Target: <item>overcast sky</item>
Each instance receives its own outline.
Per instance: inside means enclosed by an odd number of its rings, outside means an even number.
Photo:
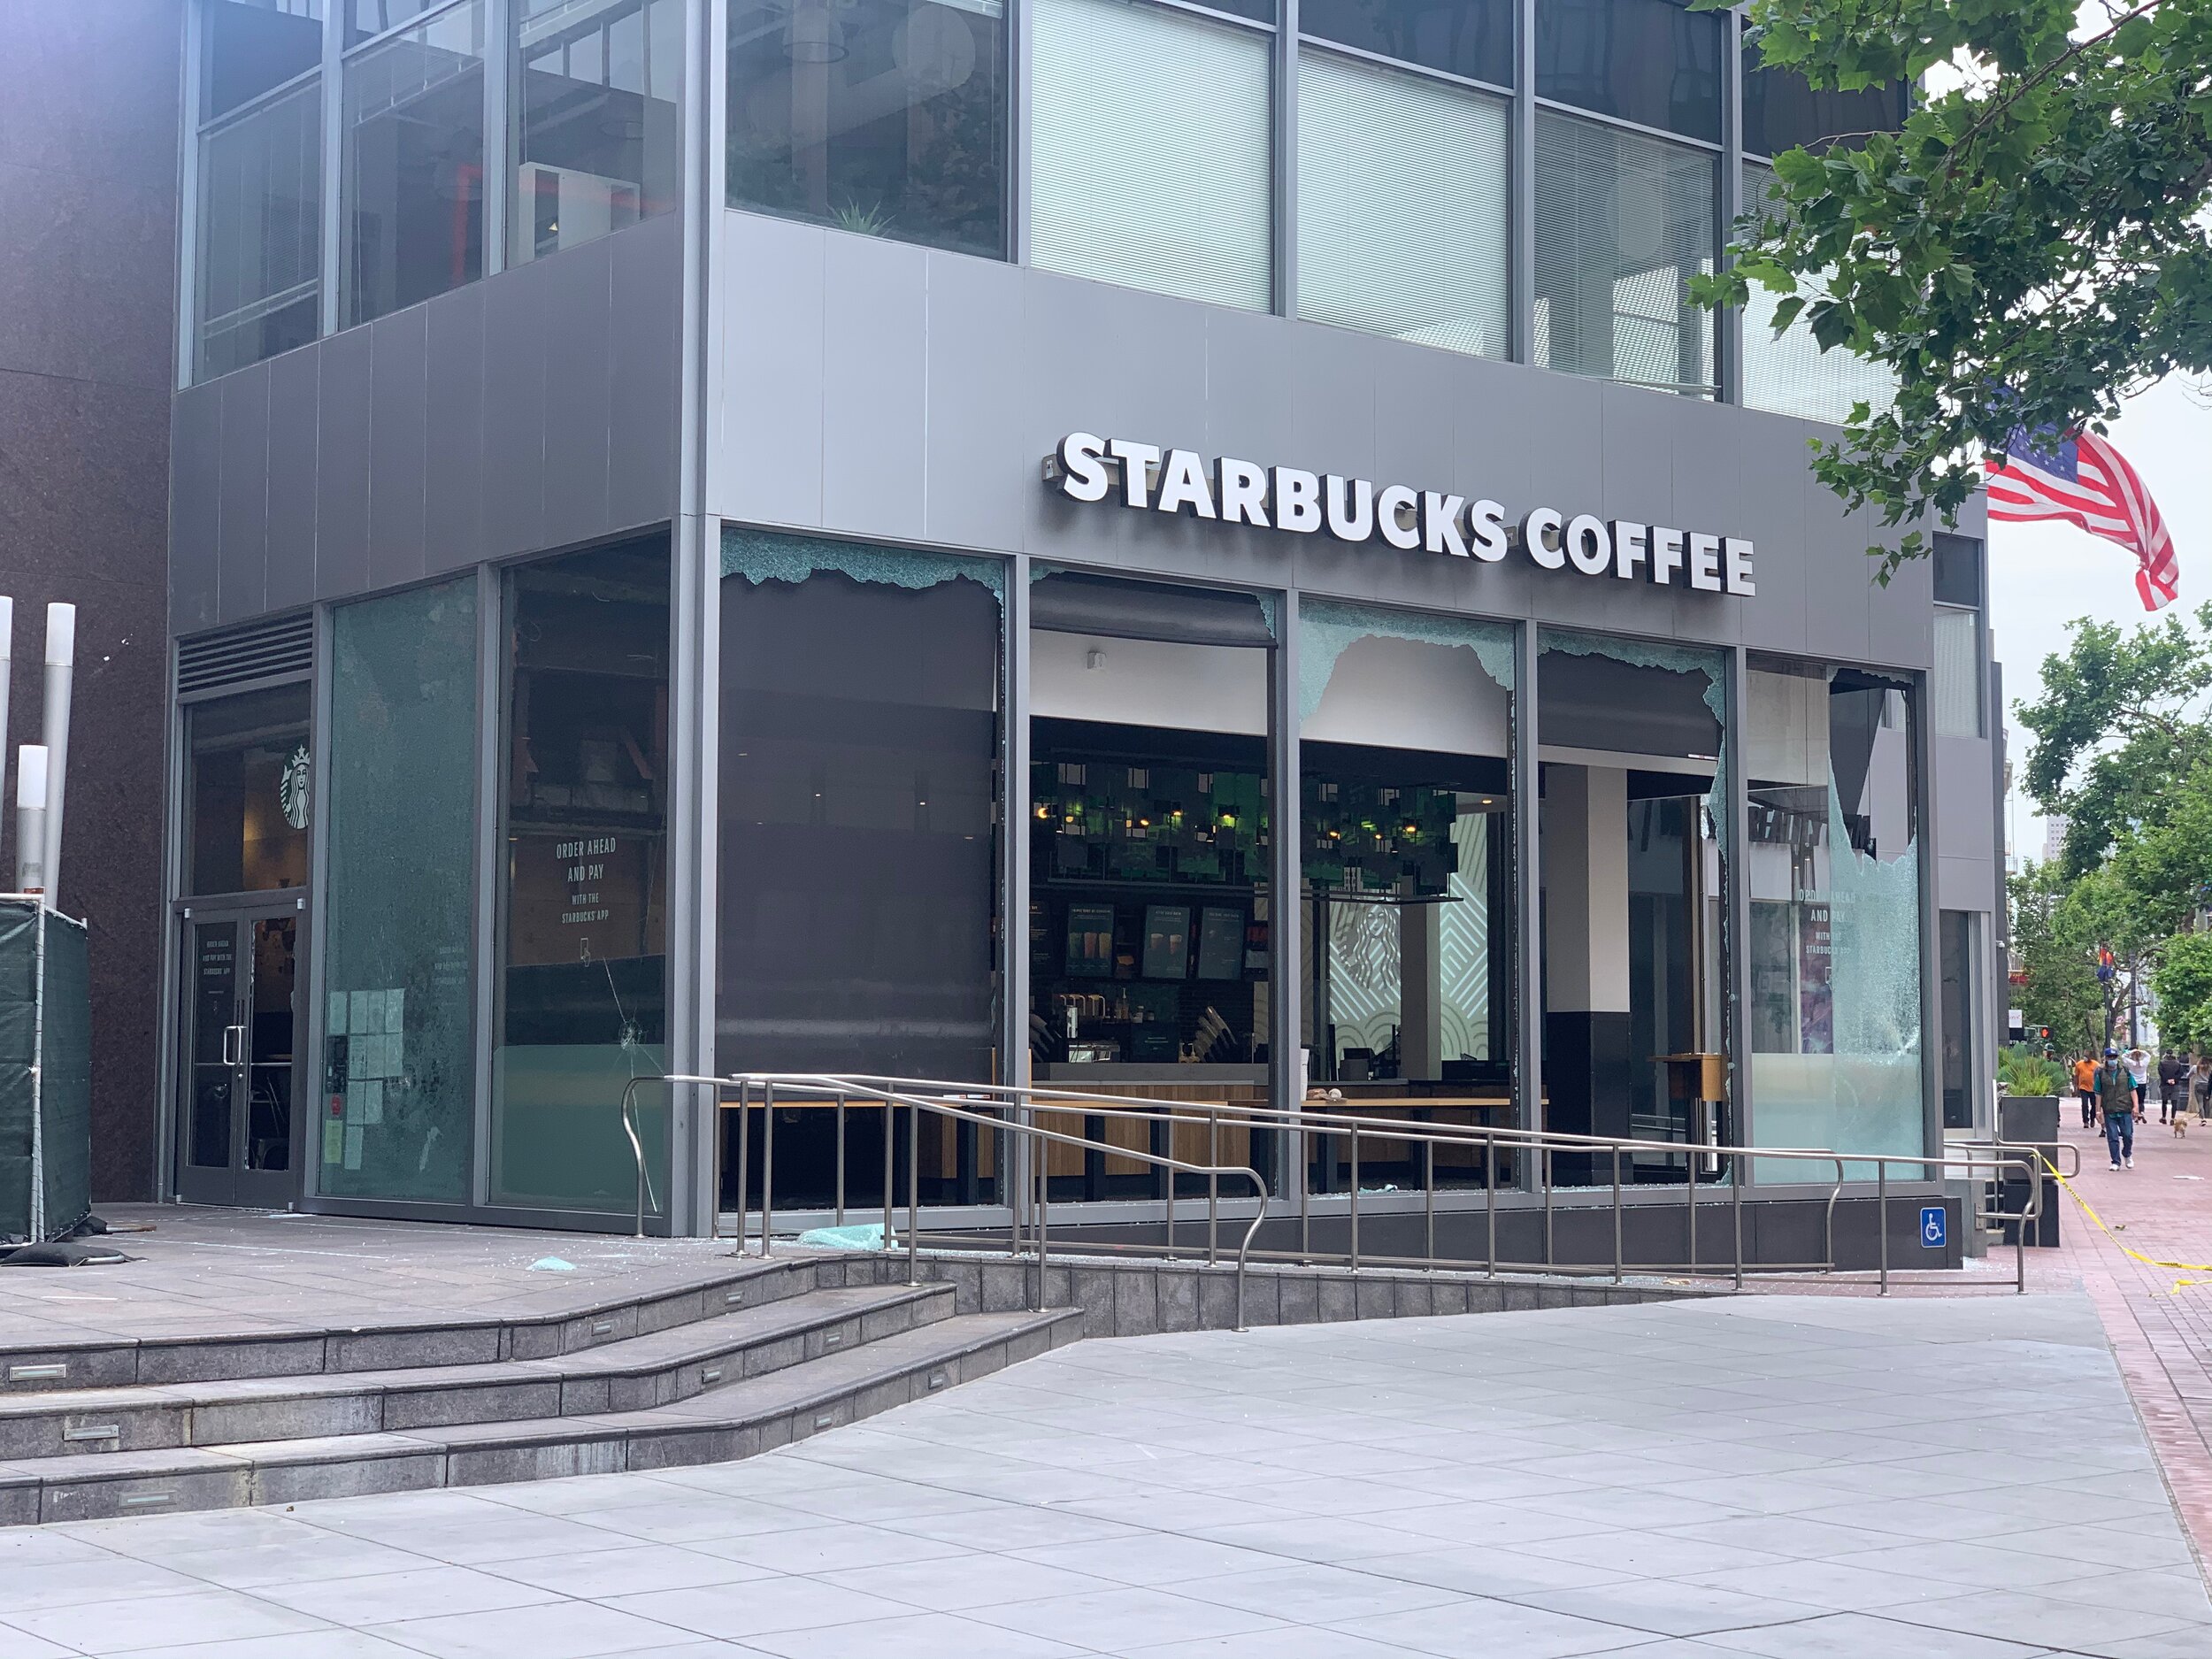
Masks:
[[[1989,539],[1991,617],[1997,657],[2004,666],[2009,751],[2016,775],[2023,771],[2029,738],[2012,720],[2012,705],[2036,694],[2043,658],[2065,648],[2067,623],[2083,616],[2132,627],[2148,618],[2133,587],[2134,559],[2127,551],[2066,525],[1992,524]],[[2173,538],[2180,574],[2180,598],[2159,616],[2193,610],[2212,596],[2212,411],[2202,406],[2203,390],[2171,379],[2131,401],[2108,435],[2152,492]],[[2016,787],[2008,810],[2015,859],[2043,857],[2045,828],[2032,803]]]

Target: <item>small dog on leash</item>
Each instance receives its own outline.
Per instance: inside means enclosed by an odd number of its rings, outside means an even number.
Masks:
[[[2175,1138],[2185,1138],[2187,1132],[2187,1118],[2185,1112],[2176,1111],[2172,1118],[2172,1129]]]

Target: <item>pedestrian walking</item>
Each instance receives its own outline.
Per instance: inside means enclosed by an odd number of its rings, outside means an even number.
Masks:
[[[2212,1058],[2200,1054],[2191,1069],[2190,1087],[2192,1103],[2200,1123],[2212,1122]]]
[[[2086,1054],[2078,1056],[2073,1065],[2072,1081],[2079,1103],[2083,1127],[2092,1126],[2095,1119],[2095,1078],[2098,1068],[2095,1060]]]
[[[2170,1050],[2161,1056],[2158,1070],[2161,1095],[2161,1124],[2166,1123],[2185,1108],[2188,1068],[2181,1057]]]
[[[2095,1071],[2095,1090],[2113,1171],[2131,1168],[2137,1096],[2135,1079],[2114,1048],[2107,1047],[2103,1064]]]
[[[2145,1114],[2148,1095],[2148,1085],[2154,1068],[2149,1053],[2139,1045],[2131,1048],[2124,1057],[2125,1068],[2129,1075],[2135,1096],[2136,1115],[2139,1117]]]

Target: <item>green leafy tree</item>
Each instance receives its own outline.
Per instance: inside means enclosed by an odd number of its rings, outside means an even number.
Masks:
[[[2212,604],[2188,618],[2172,616],[2128,630],[2085,619],[2070,624],[2069,648],[2045,658],[2038,697],[2017,707],[2017,718],[2036,738],[2025,766],[2024,787],[2046,813],[2064,814],[2070,822],[2060,864],[2067,877],[2081,876],[2173,818],[2212,829],[2212,726],[2206,721],[2206,693],[2212,688]],[[2212,873],[2212,839],[2193,849],[2178,831],[2132,860],[2131,882],[2165,883],[2163,908],[2153,907],[2170,932],[2193,910],[2199,885]]]
[[[1886,528],[1955,513],[1978,487],[1980,460],[2016,426],[2102,429],[2126,395],[2170,373],[2212,370],[2212,252],[2204,211],[2212,184],[2212,0],[2112,0],[2078,27],[2076,0],[1752,0],[1748,11],[1762,61],[1797,71],[1819,88],[1854,89],[1922,77],[1937,65],[1963,65],[1962,83],[1927,88],[1899,133],[1856,135],[1816,155],[1800,149],[1775,157],[1776,194],[1740,227],[1733,265],[1693,286],[1703,303],[1743,303],[1754,284],[1780,294],[1777,326],[1802,316],[1816,341],[1890,365],[1899,384],[1893,407],[1855,409],[1839,442],[1816,444],[1815,471],[1849,506],[1870,508]],[[1875,549],[1880,580],[1926,548],[1916,527]]]
[[[2025,983],[2014,988],[2013,998],[2028,1026],[2050,1026],[2054,1042],[2063,1053],[2103,1045],[2108,1027],[2107,1004],[2094,972],[2093,944],[2080,936],[2082,916],[2064,910],[2068,888],[2053,865],[2034,866],[2008,879],[2011,948],[2025,975]]]
[[[2200,1052],[2212,1048],[2212,933],[2191,933],[2169,940],[2152,980],[2158,1002],[2161,1036],[2170,1044]]]

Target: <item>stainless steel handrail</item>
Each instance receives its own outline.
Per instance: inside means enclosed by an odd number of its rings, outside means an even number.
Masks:
[[[887,1248],[892,1238],[893,1115],[904,1106],[913,1131],[922,1110],[1025,1137],[1034,1145],[1064,1144],[1167,1171],[1164,1247],[1125,1243],[1085,1247],[1113,1253],[1176,1255],[1174,1175],[1180,1172],[1206,1179],[1209,1260],[1217,1234],[1219,1177],[1240,1173],[1254,1183],[1259,1202],[1238,1255],[1240,1310],[1243,1263],[1252,1256],[1312,1260],[1310,1183],[1305,1177],[1305,1136],[1344,1133],[1352,1138],[1352,1190],[1346,1202],[1350,1246],[1348,1262],[1423,1267],[1471,1267],[1471,1259],[1438,1257],[1434,1250],[1434,1148],[1443,1144],[1481,1152],[1486,1238],[1483,1268],[1497,1273],[1496,1217],[1499,1151],[1535,1154],[1517,1168],[1540,1170],[1546,1217],[1544,1271],[1590,1271],[1558,1266],[1551,1239],[1552,1157],[1561,1152],[1601,1154],[1612,1164],[1613,1277],[1620,1281],[1626,1270],[1619,1161],[1624,1155],[1686,1156],[1685,1143],[1493,1125],[1386,1118],[1311,1102],[1289,1110],[1256,1102],[1183,1102],[1078,1090],[854,1074],[741,1073],[719,1078],[689,1075],[634,1079],[624,1091],[624,1126],[639,1167],[638,1230],[642,1234],[647,1185],[641,1144],[634,1122],[635,1089],[643,1081],[716,1087],[718,1169],[724,1092],[737,1089],[741,1121],[756,1089],[770,1114],[763,1153],[772,1158],[773,1110],[780,1089],[785,1105],[833,1106],[841,1123],[851,1102],[886,1102],[884,1229]],[[1954,1142],[1932,1154],[1854,1153],[1824,1148],[1700,1145],[1692,1154],[1686,1189],[1686,1271],[1698,1275],[1696,1156],[1822,1165],[1833,1172],[1823,1210],[1823,1259],[1815,1263],[1746,1263],[1743,1252],[1742,1179],[1732,1163],[1728,1178],[1733,1283],[1740,1288],[1748,1272],[1835,1271],[1834,1222],[1854,1165],[1874,1170],[1879,1286],[1888,1289],[1890,1166],[1918,1171],[1921,1182],[1932,1184],[1955,1169],[1993,1183],[2014,1173],[2032,1177],[2040,1168],[2035,1148],[2000,1142]],[[1221,1123],[1290,1135],[1299,1173],[1299,1250],[1255,1252],[1251,1246],[1271,1202],[1266,1184],[1251,1166],[1198,1164],[1045,1128],[1033,1120],[1041,1110],[1170,1125],[1202,1127],[1216,1161]],[[1360,1136],[1364,1133],[1422,1148],[1426,1253],[1424,1256],[1378,1258],[1358,1242]],[[2031,1178],[2021,1211],[1981,1210],[1985,1225],[2016,1224],[2016,1288],[2024,1290],[2024,1233],[2041,1211],[2041,1184]],[[909,1262],[919,1246],[918,1156],[909,1158]],[[741,1234],[749,1218],[749,1134],[739,1142]],[[1041,1172],[1032,1194],[1041,1241],[1048,1225],[1049,1194]],[[932,1235],[947,1245],[1001,1244],[1006,1240],[936,1229]],[[763,1240],[765,1251],[773,1214],[772,1174],[763,1171]],[[834,1212],[842,1220],[848,1199],[841,1133]],[[1019,1251],[1023,1217],[1010,1205],[1010,1236]],[[1671,1263],[1639,1263],[1647,1271],[1672,1271]],[[1045,1277],[1040,1247],[1039,1295]]]

